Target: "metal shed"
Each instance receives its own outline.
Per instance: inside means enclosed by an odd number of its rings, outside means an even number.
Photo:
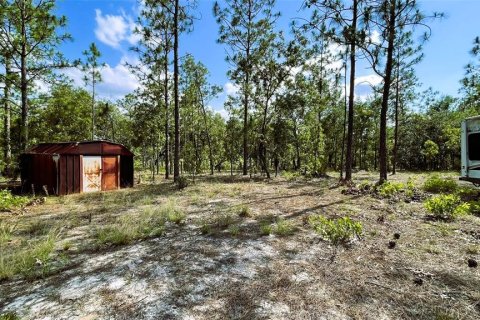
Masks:
[[[63,195],[75,193],[111,190],[133,186],[133,179],[134,169],[133,158],[134,154],[123,145],[103,140],[97,141],[74,142],[52,143],[43,143],[33,147],[21,155],[20,159],[22,187],[25,192],[33,188],[39,191],[46,187],[50,194]]]

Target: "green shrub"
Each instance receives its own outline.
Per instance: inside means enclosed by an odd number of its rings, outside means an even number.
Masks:
[[[470,213],[474,215],[480,215],[480,201],[471,201],[467,203],[470,205]]]
[[[179,178],[178,176],[175,182],[177,186],[177,188],[181,190],[187,188],[189,184],[189,180],[185,177],[184,176],[180,176]]]
[[[398,182],[386,181],[382,184],[376,187],[376,189],[379,195],[386,198],[389,198],[393,196],[401,191],[405,188],[405,184]]]
[[[361,222],[356,222],[352,220],[348,217],[344,217],[336,219],[328,219],[322,216],[318,215],[313,215],[309,217],[309,223],[320,236],[325,239],[329,241],[336,246],[341,244],[344,245],[356,237],[360,237],[362,233],[363,228]]]
[[[436,217],[436,218],[450,220],[462,215],[468,214],[470,210],[470,205],[467,203],[461,203],[460,198],[456,195],[451,194],[447,195],[440,195],[432,197],[424,203],[426,209]]]
[[[447,178],[443,179],[438,175],[432,175],[432,176],[428,178],[425,182],[423,186],[423,189],[428,192],[437,193],[451,193],[456,191],[458,187],[457,183],[451,178]]]
[[[4,189],[6,190],[0,190],[0,211],[6,211],[21,207],[23,207],[29,202],[29,198],[27,197],[12,195],[11,191]]]

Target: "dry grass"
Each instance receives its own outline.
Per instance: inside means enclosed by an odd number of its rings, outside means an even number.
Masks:
[[[391,197],[384,199],[363,194],[343,194],[335,179],[318,179],[308,180],[294,176],[267,181],[219,176],[198,178],[196,184],[179,191],[169,181],[113,192],[78,195],[49,199],[45,205],[32,208],[23,215],[0,215],[0,245],[11,250],[21,242],[45,239],[51,230],[61,230],[49,255],[50,261],[55,261],[61,252],[66,253],[72,263],[72,272],[76,273],[76,262],[119,254],[112,262],[119,266],[117,276],[125,274],[121,266],[131,245],[142,272],[135,272],[127,279],[130,287],[146,282],[145,296],[140,298],[107,288],[90,294],[97,295],[103,304],[98,311],[106,317],[117,314],[163,318],[173,318],[186,315],[201,319],[217,319],[230,318],[245,319],[268,318],[311,319],[322,318],[475,319],[480,318],[480,270],[466,265],[469,258],[480,260],[480,216],[461,217],[451,222],[430,220],[421,202],[405,202]],[[349,246],[339,248],[333,263],[330,258],[333,248],[312,230],[307,221],[312,214],[334,219],[347,215],[363,225],[363,235]],[[109,229],[121,233],[118,244],[126,247],[104,248],[100,253],[90,250],[100,237],[95,231]],[[412,174],[401,173],[389,178],[393,181],[405,184],[410,176],[420,188],[430,175],[424,173]],[[20,298],[29,287],[26,281],[22,285],[4,282],[9,301]],[[43,280],[53,285],[63,283],[69,269]],[[376,175],[362,171],[355,175],[358,183],[376,181]],[[114,272],[108,264],[98,269],[92,269],[92,276],[100,274],[106,277]],[[32,318],[24,309],[10,310],[0,303],[0,312],[14,311]],[[164,309],[148,310],[161,300]],[[65,312],[60,308],[51,311],[59,317]],[[157,268],[165,268],[160,277]],[[388,248],[391,241],[395,242],[394,248]],[[151,232],[154,226],[162,232]],[[142,245],[137,242],[149,238]]]

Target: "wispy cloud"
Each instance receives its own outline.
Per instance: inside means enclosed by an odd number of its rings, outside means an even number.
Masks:
[[[98,40],[109,46],[117,49],[120,48],[121,43],[125,41],[131,44],[137,43],[140,36],[134,33],[135,29],[137,26],[132,17],[123,12],[119,15],[102,14],[101,9],[95,9],[96,14],[95,19],[96,23],[95,34]]]

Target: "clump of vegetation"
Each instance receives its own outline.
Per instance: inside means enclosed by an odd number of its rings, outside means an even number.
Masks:
[[[127,215],[119,217],[116,222],[111,225],[95,229],[94,232],[94,237],[99,245],[124,245],[129,244],[136,240],[149,238],[163,235],[165,222],[168,217],[164,215],[165,211],[161,208],[155,210],[148,207],[136,216]]]
[[[354,221],[348,217],[344,217],[336,219],[329,219],[324,217],[320,215],[313,215],[309,217],[309,223],[320,236],[326,240],[330,241],[334,246],[342,245],[346,245],[355,238],[359,238],[361,235],[363,230],[362,223]]]
[[[470,210],[470,205],[467,203],[461,203],[461,200],[459,196],[451,194],[445,195],[440,195],[432,197],[424,203],[426,209],[431,213],[437,218],[447,220],[452,220],[460,216],[468,214]]]
[[[179,176],[181,177],[177,177],[175,184],[176,183],[177,188],[181,190],[187,188],[189,184],[189,180],[185,177],[183,176]]]
[[[432,175],[432,176],[428,178],[425,182],[423,186],[423,189],[428,192],[435,193],[451,193],[456,191],[458,187],[457,183],[451,178],[447,178],[443,179],[438,175]]]
[[[174,201],[170,200],[169,199],[160,209],[160,216],[162,216],[168,221],[172,223],[178,224],[182,224],[186,218],[186,214],[178,207]]]
[[[19,320],[21,319],[16,313],[12,312],[8,312],[0,315],[0,320]]]
[[[7,211],[23,207],[29,202],[29,198],[28,197],[20,196],[13,195],[10,190],[0,190],[0,211]]]
[[[16,275],[22,275],[26,277],[30,277],[43,276],[49,272],[50,268],[51,255],[54,249],[55,242],[58,237],[58,233],[52,232],[42,239],[34,241],[28,241],[27,245],[19,248],[10,248],[2,246],[0,253],[0,280],[10,279]]]
[[[231,225],[228,230],[231,235],[234,236],[238,236],[240,233],[240,227],[237,225]]]
[[[378,186],[377,186],[376,190],[378,194],[382,197],[387,198],[389,198],[404,190],[405,189],[405,185],[403,183],[390,181],[385,181],[384,183]]]
[[[12,224],[8,224],[1,222],[0,225],[0,247],[7,243],[12,239],[14,231],[16,230],[16,225]]]
[[[238,214],[241,217],[251,217],[252,215],[251,209],[247,206],[245,205],[241,205]]]
[[[213,225],[220,229],[224,229],[235,223],[235,220],[232,214],[226,213],[219,213],[221,214],[216,214],[212,222],[213,222]]]
[[[295,232],[295,228],[292,222],[286,220],[282,218],[278,218],[276,222],[272,224],[265,222],[260,225],[260,233],[263,235],[267,235],[274,234],[278,236],[286,236],[291,235]]]

